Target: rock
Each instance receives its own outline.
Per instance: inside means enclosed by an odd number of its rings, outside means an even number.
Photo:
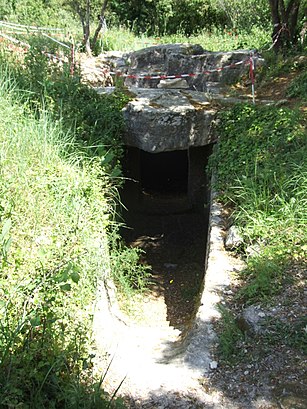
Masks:
[[[237,227],[233,225],[234,226],[231,226],[227,233],[225,241],[225,248],[228,250],[232,250],[236,249],[242,245],[243,243],[243,239]]]
[[[186,79],[189,88],[200,91],[206,91],[207,87],[206,85],[207,81],[214,83],[231,84],[237,82],[241,78],[242,74],[248,72],[248,67],[246,63],[250,57],[250,50],[239,50],[228,52],[210,52],[203,49],[200,45],[184,44],[165,44],[146,48],[137,51],[130,54],[130,65],[128,69],[129,74],[153,74],[162,73],[166,75],[194,74]],[[136,86],[144,88],[156,88],[159,83],[159,79],[154,80],[141,78],[127,78],[124,85],[131,86]],[[263,61],[259,56],[254,56],[259,66]]]
[[[135,147],[151,153],[156,153],[165,151],[182,150],[192,147],[203,146],[213,142],[215,137],[213,131],[212,122],[215,118],[217,110],[216,106],[212,106],[204,94],[200,92],[188,90],[158,89],[147,89],[131,88],[134,98],[123,110],[125,126],[124,144]]]
[[[260,310],[258,306],[250,306],[246,308],[245,308],[242,313],[236,320],[236,322],[239,328],[242,332],[247,332],[251,334],[257,334],[263,332],[263,328],[261,324],[262,324],[264,319],[267,315],[262,311]]]
[[[177,78],[173,78],[175,79],[171,79],[161,80],[160,82],[157,86],[157,88],[174,89],[187,89],[190,87],[185,79]]]
[[[213,370],[217,369],[218,365],[219,364],[215,361],[211,361],[209,365],[211,367],[209,368]]]

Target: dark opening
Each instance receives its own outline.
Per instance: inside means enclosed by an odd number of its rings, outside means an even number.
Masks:
[[[163,296],[167,309],[167,320],[169,324],[183,331],[189,328],[197,310],[204,277],[209,208],[208,176],[206,172],[206,166],[213,147],[209,145],[181,150],[159,153],[148,153],[134,147],[126,147],[126,154],[123,163],[123,169],[126,180],[122,192],[122,202],[125,206],[123,213],[126,226],[122,230],[122,235],[127,245],[142,248],[145,252],[142,257],[142,262],[151,266],[153,276],[150,285],[151,295],[157,297]]]
[[[141,187],[145,192],[166,193],[187,193],[188,185],[188,153],[186,149],[181,151],[176,151],[157,153],[156,154],[140,151]]]

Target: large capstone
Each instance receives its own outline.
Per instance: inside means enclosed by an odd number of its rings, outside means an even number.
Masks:
[[[196,91],[187,90],[163,89],[149,89],[131,88],[130,90],[134,97],[124,109],[125,127],[124,143],[129,146],[136,147],[145,151],[154,153],[168,151],[181,150],[210,144],[214,138],[213,131],[213,122],[217,111],[212,105],[204,93]]]

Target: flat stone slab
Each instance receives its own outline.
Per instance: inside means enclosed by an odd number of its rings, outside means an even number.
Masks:
[[[187,149],[191,147],[203,146],[213,142],[214,138],[212,130],[212,122],[214,121],[217,111],[216,104],[213,104],[203,92],[181,89],[143,89],[133,87],[129,89],[134,97],[123,110],[125,122],[125,128],[124,143],[129,146],[133,146],[148,152],[155,153],[166,151],[181,150]]]

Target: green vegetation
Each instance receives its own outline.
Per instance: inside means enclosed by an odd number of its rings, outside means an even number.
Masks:
[[[287,91],[287,96],[291,98],[299,98],[305,102],[306,102],[307,96],[307,73],[303,72],[294,79],[289,85]]]
[[[306,158],[307,150],[305,124],[299,110],[266,106],[238,105],[232,109],[223,113],[221,118],[222,124],[219,130],[221,137],[218,149],[212,159],[213,163],[217,168],[218,188],[221,192],[223,201],[234,205],[233,221],[241,228],[246,247],[257,244],[260,248],[259,255],[248,258],[248,268],[243,273],[247,282],[240,294],[250,302],[258,301],[278,291],[283,279],[283,268],[292,260],[303,260],[306,256],[307,231],[306,227],[307,167]]]
[[[293,98],[296,106],[260,105],[239,104],[221,113],[218,131],[220,139],[211,158],[211,165],[217,173],[215,188],[219,191],[221,201],[231,209],[231,222],[240,229],[245,244],[237,250],[246,261],[246,268],[237,275],[241,284],[235,296],[236,304],[269,305],[289,284],[296,285],[288,270],[290,265],[305,266],[307,257],[307,216],[306,212],[307,202],[307,147],[306,118],[303,105],[305,96],[300,91],[306,88],[306,78],[302,63],[298,63],[299,59],[296,57],[285,60],[284,69],[280,66],[276,72],[267,71],[267,77],[261,77],[265,85],[275,81],[274,74],[280,76],[296,74],[286,89],[287,96]],[[221,311],[222,319],[219,351],[223,359],[230,363],[239,361],[238,346],[244,339],[236,322],[234,310],[223,307]],[[299,319],[294,325],[282,323],[275,319],[268,326],[267,336],[260,339],[267,345],[276,345],[282,341],[291,347],[303,351],[306,346],[303,319]],[[272,61],[280,58],[274,55]]]
[[[91,372],[83,369],[91,366],[91,335],[90,331],[96,283],[108,272],[105,229],[109,223],[110,205],[106,199],[107,177],[96,161],[85,161],[83,153],[75,149],[75,143],[72,136],[64,132],[60,125],[53,122],[47,113],[36,119],[28,113],[29,107],[20,103],[8,84],[8,78],[2,78],[0,100],[2,116],[0,135],[1,145],[1,243],[0,378],[1,390],[0,407],[16,407],[22,404],[37,408],[66,407],[103,407],[94,405],[96,391],[91,378]]]
[[[112,240],[119,227],[116,217],[116,210],[121,171],[120,166],[121,153],[120,134],[123,124],[120,110],[128,98],[119,91],[110,96],[99,96],[80,82],[78,76],[70,77],[67,71],[45,59],[35,45],[24,60],[10,55],[5,48],[0,53],[0,104],[2,116],[0,127],[0,264],[0,407],[62,408],[105,408],[120,405],[120,401],[106,396],[101,388],[102,379],[93,374],[93,360],[95,353],[91,330],[98,282],[111,275],[115,258],[125,264],[125,274],[120,283],[125,288],[143,288],[142,270],[135,276],[139,254]],[[144,272],[144,281],[148,274]]]
[[[260,0],[256,2],[249,0],[166,0],[151,1],[129,0],[124,2],[116,0],[92,0],[88,2],[84,0],[71,1],[57,0],[41,1],[26,0],[10,1],[0,1],[0,19],[31,25],[58,27],[63,29],[65,34],[73,34],[75,42],[81,50],[85,48],[88,52],[92,51],[96,54],[103,50],[113,49],[120,50],[139,48],[145,43],[170,42],[198,42],[207,50],[227,50],[241,48],[261,48],[266,44],[270,43],[274,24],[291,24],[291,38],[286,40],[286,45],[299,47],[303,46],[298,39],[305,20],[304,8],[307,0],[299,0],[295,2],[281,1],[286,6],[291,8],[286,16],[291,17],[290,22],[279,22],[280,18],[279,13],[272,14],[269,0]],[[108,27],[107,31],[102,27],[98,17],[102,12]],[[278,48],[285,41],[278,35]],[[296,17],[296,4],[300,6]],[[283,30],[284,37],[288,30]]]
[[[79,73],[71,77],[68,65],[51,62],[41,50],[70,59],[70,50],[63,49],[46,37],[40,37],[20,30],[12,36],[31,44],[30,52],[11,54],[6,43],[1,43],[0,66],[0,264],[0,408],[106,408],[122,404],[107,396],[102,389],[104,376],[93,375],[94,348],[91,331],[97,285],[101,279],[111,276],[126,299],[136,290],[143,291],[149,276],[148,268],[139,263],[141,251],[126,248],[121,241],[118,231],[117,210],[119,200],[117,190],[121,183],[121,135],[123,124],[121,110],[128,98],[119,88],[113,95],[100,96],[80,82]],[[222,113],[219,133],[222,137],[210,163],[218,172],[217,187],[221,194],[221,200],[233,208],[233,222],[240,227],[245,241],[243,252],[247,259],[247,268],[240,275],[243,285],[236,298],[244,303],[267,302],[292,279],[284,273],[289,263],[306,261],[307,247],[306,210],[307,184],[305,119],[300,109],[272,106],[252,106],[244,104]],[[261,48],[270,46],[272,25],[268,1],[234,0],[130,0],[126,2],[110,0],[105,15],[109,29],[99,37],[93,51],[138,49],[158,43],[188,42],[201,44],[208,51]],[[78,51],[83,50],[85,31],[94,32],[102,2],[91,1],[91,26],[84,29],[75,19],[71,6],[83,3],[58,0],[40,1],[0,0],[0,19],[14,21],[22,24],[59,27],[64,30],[59,38],[69,46],[68,34],[72,35]],[[221,309],[225,330],[221,336],[220,350],[224,357],[232,356],[243,337],[231,312]],[[301,61],[295,59],[285,66],[285,50],[279,54],[269,53],[266,73],[270,81],[278,74],[299,68]],[[306,73],[302,72],[288,87],[287,94],[290,98],[306,99]],[[301,330],[307,324],[303,321],[283,329],[289,345],[302,345]],[[293,41],[297,50],[306,50],[306,41],[297,42],[298,34],[304,23],[303,7],[301,7]],[[278,324],[274,323],[276,331],[270,342],[279,342],[282,336]],[[248,257],[246,250],[251,246],[257,249],[256,255]]]

